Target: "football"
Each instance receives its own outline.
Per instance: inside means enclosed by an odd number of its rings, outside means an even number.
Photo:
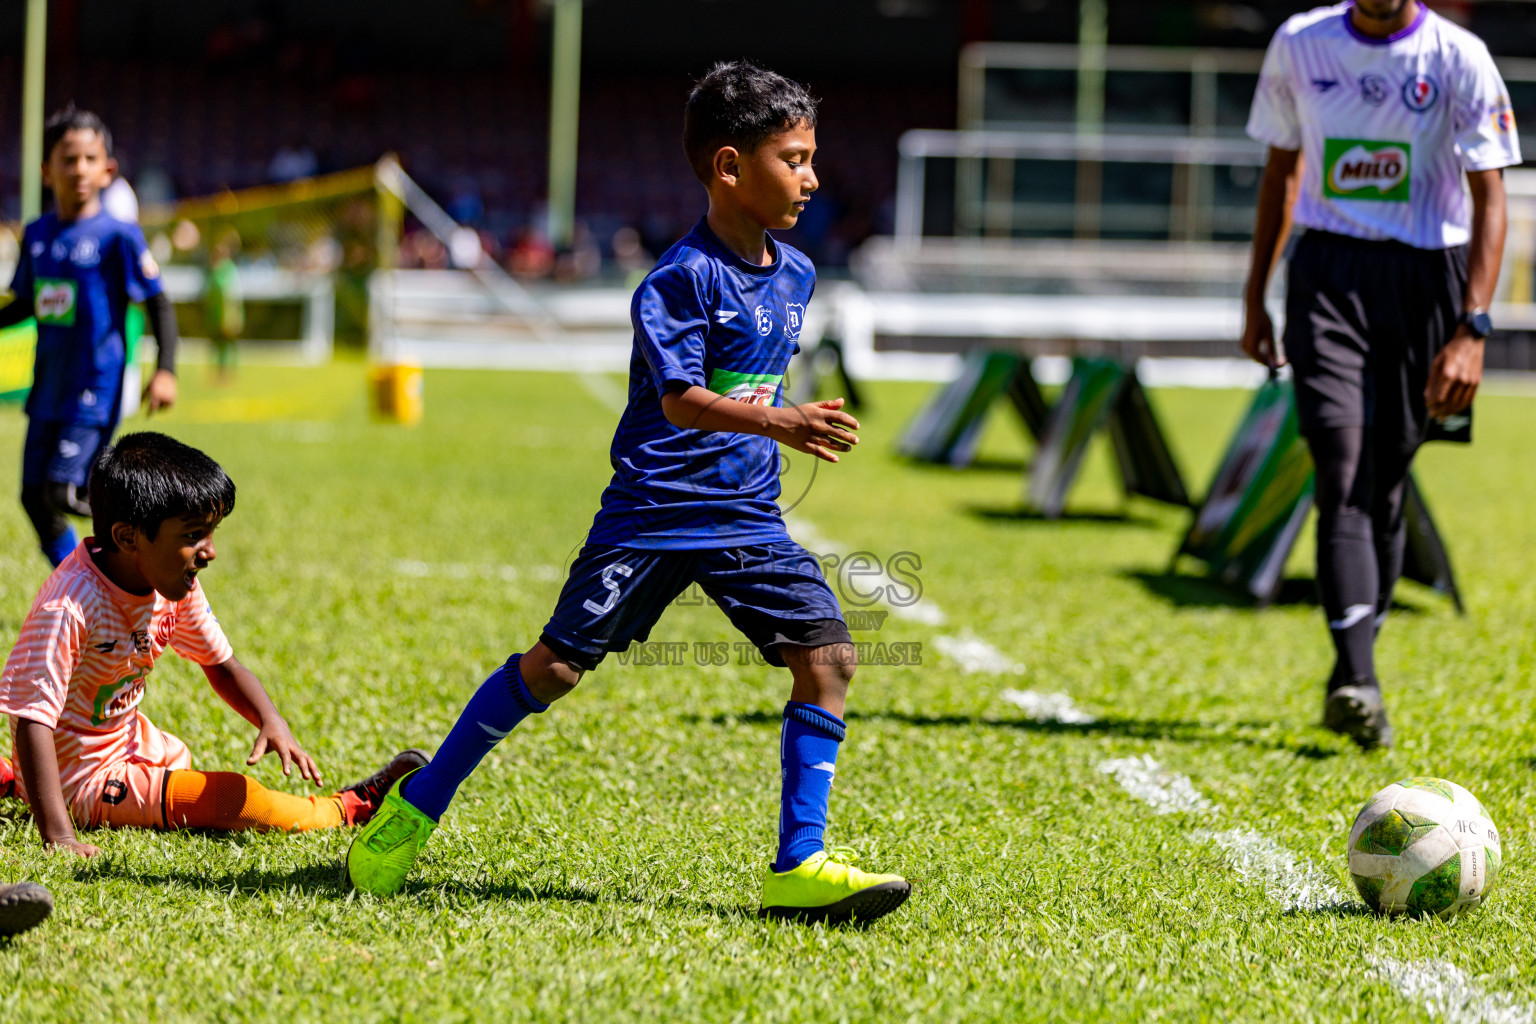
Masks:
[[[1430,915],[1447,918],[1477,907],[1486,899],[1501,867],[1501,846],[1497,830],[1481,803],[1461,786],[1440,778],[1416,777],[1392,783],[1372,796],[1355,820],[1349,838],[1349,868],[1362,899],[1372,910],[1387,915]]]

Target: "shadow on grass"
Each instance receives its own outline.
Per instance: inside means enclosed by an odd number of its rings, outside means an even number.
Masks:
[[[1009,729],[1052,735],[1103,736],[1200,744],[1239,743],[1260,748],[1287,751],[1298,757],[1321,760],[1339,756],[1341,751],[1286,737],[1271,735],[1277,727],[1273,722],[1242,721],[1218,725],[1171,719],[1102,718],[1088,723],[1072,723],[1026,719],[997,719],[960,715],[919,715],[896,711],[874,712],[847,711],[845,717],[850,720],[898,723],[917,727],[970,728],[980,727]],[[778,712],[755,711],[736,715],[717,715],[707,719],[700,716],[684,716],[695,721],[708,721],[715,725],[746,724],[779,726],[783,717]]]
[[[1212,577],[1195,574],[1126,570],[1120,575],[1138,582],[1149,592],[1173,605],[1181,607],[1258,607],[1258,602],[1247,592],[1224,584]],[[1318,606],[1319,602],[1315,581],[1308,577],[1293,577],[1282,580],[1277,595],[1269,604],[1276,606]],[[1390,608],[1395,613],[1419,615],[1425,613],[1422,608],[1395,600]]]
[[[970,516],[991,521],[1050,524],[1097,523],[1132,525],[1153,528],[1161,526],[1156,519],[1144,515],[1123,511],[1067,511],[1055,519],[1048,518],[1036,511],[1023,506],[1008,506],[1004,507],[971,505],[964,509]]]
[[[970,471],[1020,473],[1027,469],[1031,461],[1022,457],[977,457],[967,466],[962,468]]]
[[[103,862],[80,866],[75,873],[76,881],[91,882],[108,875],[150,887],[172,886],[214,892],[226,897],[232,892],[250,896],[293,890],[323,899],[346,900],[353,892],[344,878],[342,864],[333,861],[286,870],[249,869],[223,872],[169,870],[157,872],[134,871],[115,857]],[[409,880],[397,898],[406,899],[426,893],[467,896],[480,901],[579,903],[593,905],[607,903],[675,909],[706,913],[724,920],[756,919],[755,908],[689,900],[672,895],[656,898],[635,897],[616,889],[610,891],[546,882],[532,883],[509,879],[497,880],[480,877],[470,881],[448,881],[435,884]]]

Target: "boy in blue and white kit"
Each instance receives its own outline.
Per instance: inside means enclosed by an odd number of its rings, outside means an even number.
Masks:
[[[68,105],[45,124],[43,180],[54,192],[56,210],[27,225],[11,286],[12,301],[0,309],[0,330],[36,317],[37,344],[33,384],[26,403],[29,426],[24,448],[21,501],[49,561],[57,567],[79,543],[65,513],[89,517],[88,476],[99,448],[112,437],[120,412],[126,355],[125,324],[129,302],[143,302],[158,348],[157,369],[143,395],[151,412],[171,406],[176,399],[175,356],[177,337],[175,314],[161,288],[159,271],[137,224],[119,221],[104,213],[99,194],[116,176],[110,133],[99,116]]]
[[[777,858],[765,874],[761,914],[804,920],[872,920],[900,906],[911,889],[899,876],[870,874],[829,859],[823,848],[827,808],[855,654],[841,611],[814,558],[788,537],[778,505],[778,442],[834,463],[857,442],[857,421],[841,410],[843,399],[784,408],[781,385],[815,284],[814,268],[801,253],[775,242],[766,231],[792,227],[818,183],[810,165],[815,148],[816,103],[800,85],[745,63],[719,64],[694,88],[685,113],[684,150],[709,195],[709,214],[664,256],[632,300],[634,342],[628,402],[612,443],[613,480],[539,642],[498,669],[480,688],[429,765],[402,780],[348,852],[347,873],[355,887],[382,895],[396,891],[457,789],[487,752],[529,714],[543,711],[611,653],[645,639],[667,605],[695,581],[774,665],[788,666],[794,679],[781,733],[782,795]]]

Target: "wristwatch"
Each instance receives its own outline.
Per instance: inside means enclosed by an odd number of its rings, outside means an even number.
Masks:
[[[1477,310],[1464,313],[1459,322],[1469,327],[1473,335],[1480,340],[1485,339],[1492,333],[1493,323],[1490,314],[1485,310]]]

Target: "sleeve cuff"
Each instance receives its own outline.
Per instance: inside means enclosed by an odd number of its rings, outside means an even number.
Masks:
[[[708,387],[701,374],[685,375],[673,372],[657,380],[656,384],[658,397],[663,396],[673,390],[686,390],[692,386]]]
[[[28,706],[15,706],[0,704],[0,717],[9,717],[15,719],[26,719],[45,726],[51,729],[57,729],[58,723],[58,713],[48,708],[34,705]]]
[[[1246,134],[1253,140],[1274,148],[1296,151],[1302,149],[1302,140],[1299,132],[1292,136],[1284,136],[1277,132],[1266,131],[1249,126],[1246,130]]]
[[[1462,159],[1463,168],[1467,171],[1481,171],[1501,169],[1519,165],[1523,162],[1518,154],[1499,153],[1482,156],[1469,156],[1464,153]]]

